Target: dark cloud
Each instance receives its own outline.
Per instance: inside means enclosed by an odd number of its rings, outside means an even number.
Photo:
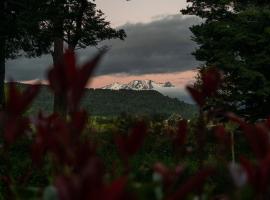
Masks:
[[[138,74],[157,73],[163,73],[188,70],[198,66],[198,62],[193,57],[191,53],[196,47],[195,43],[191,40],[191,33],[189,29],[191,25],[200,23],[200,19],[193,17],[184,17],[180,15],[175,15],[162,18],[146,24],[128,24],[123,26],[128,36],[125,41],[116,40],[106,41],[101,45],[107,45],[111,47],[111,50],[106,55],[97,71],[97,75],[111,74],[116,73]],[[20,80],[42,78],[45,70],[50,65],[52,58],[48,55],[40,58],[34,59],[19,58],[19,59],[7,62],[7,77],[13,77]],[[97,51],[93,48],[87,48],[87,49],[79,51],[79,56],[82,61],[92,56]]]
[[[48,69],[52,62],[52,57],[48,55],[45,55],[39,58],[31,59],[21,57],[15,60],[9,60],[6,65],[6,77],[7,79],[20,80],[42,79],[44,79],[44,75]]]

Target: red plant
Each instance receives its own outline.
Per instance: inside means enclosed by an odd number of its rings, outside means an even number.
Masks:
[[[81,66],[77,66],[74,52],[67,50],[61,63],[53,67],[49,72],[48,77],[51,88],[56,95],[61,95],[68,104],[69,114],[68,119],[64,120],[56,114],[45,116],[41,113],[32,121],[22,115],[38,93],[39,85],[30,86],[22,93],[17,90],[14,83],[9,84],[9,90],[6,110],[1,114],[0,119],[3,125],[4,137],[6,142],[3,146],[12,144],[20,136],[25,135],[28,131],[33,133],[32,154],[32,161],[40,167],[49,156],[53,171],[53,183],[57,190],[59,198],[63,200],[80,199],[121,200],[137,199],[131,195],[136,184],[129,184],[133,177],[129,167],[129,161],[141,148],[148,132],[146,123],[141,121],[136,124],[131,131],[114,139],[120,156],[124,163],[127,170],[116,178],[111,177],[107,172],[103,162],[96,152],[96,147],[91,140],[84,137],[85,128],[88,120],[87,113],[78,107],[86,85],[103,53],[98,55],[92,60]],[[249,182],[255,189],[257,193],[262,194],[269,189],[270,181],[270,142],[269,138],[270,124],[270,119],[263,123],[252,125],[234,115],[228,114],[229,118],[241,127],[256,157],[252,161],[241,155],[240,162],[248,177]],[[216,171],[212,167],[206,167],[202,161],[197,172],[181,184],[177,181],[184,173],[183,165],[169,168],[159,162],[152,169],[161,176],[166,199],[170,200],[185,199],[192,193],[201,194],[205,182]],[[201,107],[205,105],[207,98],[213,96],[221,85],[222,75],[218,70],[212,68],[202,74],[202,85],[198,88],[194,86],[188,86],[188,90],[197,104]],[[186,120],[181,120],[178,125],[176,133],[172,139],[174,147],[181,148],[186,144],[189,126]],[[208,120],[203,113],[200,113],[199,120],[195,133],[198,134],[199,156],[206,145],[204,134]],[[230,145],[231,141],[223,125],[219,125],[214,127],[214,132],[218,140],[225,144]],[[9,174],[1,177],[8,185],[12,184]]]
[[[90,77],[93,73],[101,57],[104,52],[102,52],[93,59],[81,66],[76,66],[76,60],[74,52],[69,49],[64,55],[63,61],[59,63],[50,70],[48,74],[48,78],[50,86],[56,95],[64,96],[64,99],[66,99],[70,112],[77,111],[79,102],[82,97],[86,85]]]
[[[213,169],[208,168],[210,169],[205,169],[201,170],[198,172],[192,177],[187,180],[187,182],[186,182],[178,188],[176,192],[171,195],[166,199],[171,200],[185,199],[191,192],[195,191],[199,191],[205,182],[208,177],[213,174]]]
[[[30,122],[28,118],[21,115],[26,111],[26,110],[33,100],[37,95],[39,91],[40,85],[33,85],[29,86],[22,92],[18,91],[14,82],[12,82],[8,84],[8,93],[6,106],[4,112],[5,113],[1,113],[2,122],[3,122],[4,137],[7,143],[11,144],[12,143],[18,138],[16,137],[22,136],[29,127],[29,122]]]
[[[173,144],[176,148],[181,147],[185,144],[187,138],[188,128],[188,124],[187,120],[182,120],[178,122],[177,131],[175,137],[173,139]]]
[[[243,154],[240,158],[240,161],[248,176],[249,183],[250,183],[259,195],[266,193],[269,188],[270,182],[270,138],[269,131],[270,133],[269,123],[269,119],[264,122],[255,124],[250,124],[246,122],[242,119],[231,113],[228,114],[229,119],[238,124],[242,130],[251,148],[257,159],[254,161],[248,160]]]
[[[191,95],[194,101],[201,107],[206,103],[206,99],[209,97],[214,95],[219,87],[222,81],[222,75],[220,71],[219,71],[215,68],[211,68],[202,73],[201,76],[202,83],[200,87],[188,86],[187,85],[187,89]]]
[[[180,165],[173,169],[170,169],[163,164],[161,163],[156,163],[154,166],[154,171],[159,174],[162,178],[163,185],[165,189],[166,189],[172,186],[182,174],[184,171],[184,167]]]
[[[143,143],[147,133],[147,128],[146,124],[142,121],[140,122],[138,122],[128,135],[124,136],[120,136],[117,138],[116,139],[116,144],[118,148],[119,153],[125,162],[127,162],[130,157],[132,156],[139,150]]]
[[[231,144],[232,146],[232,141],[229,133],[228,133],[223,125],[219,124],[220,125],[215,126],[214,131],[214,133],[216,137],[221,144],[225,144],[228,148]]]
[[[60,176],[56,178],[55,186],[58,190],[60,199],[65,200],[82,199],[86,199],[115,200],[120,200],[125,198],[127,194],[125,191],[125,189],[127,182],[127,177],[121,177],[108,185],[103,182],[104,170],[102,163],[98,157],[91,157],[85,165],[77,172],[68,176]]]

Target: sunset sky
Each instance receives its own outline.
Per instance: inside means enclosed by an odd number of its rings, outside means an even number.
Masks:
[[[185,8],[187,4],[185,0],[132,0],[128,1],[124,0],[95,0],[100,9],[105,13],[107,17],[111,22],[113,26],[120,26],[129,23],[144,23],[153,21],[154,19],[161,18],[165,16],[179,14],[180,9]]]
[[[96,0],[97,5],[105,14],[107,18],[115,28],[122,28],[127,32],[127,37],[125,41],[115,40],[105,41],[99,45],[106,45],[112,47],[101,63],[92,82],[91,87],[100,87],[115,82],[126,82],[137,79],[150,79],[159,82],[171,81],[174,85],[181,86],[190,82],[195,75],[195,69],[199,64],[190,53],[197,47],[191,39],[191,33],[188,28],[194,24],[198,24],[201,20],[191,16],[187,17],[180,14],[180,10],[186,6],[186,0],[133,0],[129,1],[123,0]],[[51,55],[45,55],[40,58],[36,58],[30,59],[22,57],[7,62],[7,79],[12,78],[16,80],[23,81],[37,79],[46,79],[46,72],[52,61]],[[87,47],[86,49],[78,51],[77,57],[82,62],[90,58],[97,52],[96,48]]]

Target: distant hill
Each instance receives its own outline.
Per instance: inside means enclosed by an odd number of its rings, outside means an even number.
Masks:
[[[167,97],[156,91],[152,90],[142,90],[138,91],[134,90],[117,90],[91,89],[87,91],[85,97],[82,102],[82,105],[94,115],[118,115],[125,112],[132,114],[150,114],[148,115],[159,114],[170,115],[173,113],[178,113],[187,118],[193,117],[197,110],[195,106],[178,100]]]
[[[118,90],[96,89],[86,89],[84,98],[83,98],[81,103],[82,107],[86,109],[91,115],[96,116],[117,116],[124,112],[131,114],[142,114],[153,115],[158,114],[170,116],[173,113],[177,113],[181,115],[186,118],[189,118],[195,115],[197,111],[197,109],[194,105],[188,104],[175,98],[176,99],[169,98],[154,90]],[[47,112],[52,112],[53,102],[53,96],[49,90],[48,86],[43,85],[41,89],[40,93],[29,110],[28,112],[32,113],[36,113],[40,110]],[[26,84],[17,84],[21,88],[25,88]]]

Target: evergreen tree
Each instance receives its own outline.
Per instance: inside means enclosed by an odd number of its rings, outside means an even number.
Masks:
[[[270,36],[270,3],[266,0],[218,0],[214,1],[210,0],[188,0],[190,4],[186,9],[182,10],[182,14],[195,15],[204,19],[202,24],[191,27],[191,30],[194,35],[193,39],[200,46],[194,53],[196,59],[205,62],[205,66],[202,66],[201,72],[207,66],[215,66],[224,71],[225,78],[225,82],[219,94],[219,98],[213,99],[209,101],[209,105],[214,105],[223,106],[225,110],[229,110],[234,111],[253,120],[266,117],[270,112],[269,101],[270,103]]]
[[[22,55],[22,51],[24,51],[26,56],[39,56],[43,53],[48,51],[48,42],[39,40],[39,32],[38,24],[33,23],[33,8],[30,0],[1,0],[0,3],[0,110],[4,108],[5,102],[5,94],[4,90],[5,72],[5,64],[7,59],[12,59],[18,56]]]
[[[111,27],[109,22],[105,19],[104,13],[101,10],[97,9],[96,5],[93,1],[83,0],[48,0],[39,2],[40,11],[36,14],[40,16],[40,24],[43,40],[50,41],[54,48],[52,52],[53,60],[55,65],[60,62],[63,54],[63,43],[68,45],[69,49],[75,50],[79,48],[84,48],[88,46],[96,46],[100,42],[107,39],[119,38],[123,40],[126,36],[124,30],[116,30]],[[67,110],[67,106],[62,95],[55,95],[54,102],[54,111],[60,113],[65,117]]]

